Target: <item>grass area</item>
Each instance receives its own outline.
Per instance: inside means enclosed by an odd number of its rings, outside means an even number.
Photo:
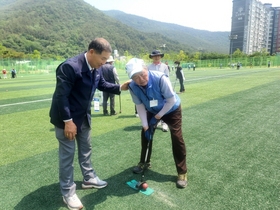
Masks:
[[[188,185],[186,189],[176,189],[176,172],[171,150],[170,134],[157,129],[154,139],[152,166],[145,174],[149,186],[156,191],[150,196],[142,195],[124,184],[132,179],[140,180],[140,175],[132,174],[131,167],[139,162],[141,121],[134,116],[134,106],[128,92],[123,92],[121,96],[122,113],[115,116],[104,117],[101,112],[92,112],[92,142],[93,150],[92,161],[99,177],[109,182],[108,187],[103,189],[81,190],[82,177],[76,158],[75,163],[75,179],[77,186],[77,193],[84,205],[84,209],[164,209],[216,209],[280,209],[280,160],[279,156],[280,142],[279,121],[280,103],[279,97],[280,81],[280,69],[275,68],[265,69],[217,69],[189,71],[185,69],[185,81],[186,92],[180,95],[182,101],[184,137],[187,145]],[[49,210],[66,208],[61,198],[58,181],[58,146],[53,127],[49,122],[48,114],[55,83],[55,74],[35,75],[21,74],[15,79],[0,80],[0,128],[1,132],[0,163],[0,192],[1,198],[0,209],[11,210],[44,209]],[[124,70],[118,70],[121,82],[128,80]],[[116,111],[119,112],[119,97],[116,95]],[[170,77],[173,84],[175,81],[174,72]],[[178,81],[175,90],[179,89]]]

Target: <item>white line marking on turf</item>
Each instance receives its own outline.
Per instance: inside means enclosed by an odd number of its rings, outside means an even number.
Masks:
[[[175,203],[173,202],[172,201],[171,197],[159,191],[157,191],[158,196],[154,197],[160,201],[165,203],[172,208],[175,208],[179,206]]]
[[[233,74],[229,74],[221,75],[206,77],[193,79],[185,80],[188,81],[193,81],[202,80],[214,78],[224,77],[228,76],[239,75],[245,74],[243,73],[235,73]]]
[[[234,73],[232,74],[228,74],[213,76],[206,77],[194,79],[185,80],[187,81],[185,82],[190,81],[195,81],[208,79],[222,77],[230,76],[235,75],[241,75],[246,73]],[[20,102],[18,103],[8,104],[0,105],[0,108],[3,107],[7,106],[18,105],[30,103],[42,102],[43,101],[52,100],[52,98],[48,99],[44,99],[31,101],[24,102]],[[172,83],[174,83],[173,81]]]
[[[247,72],[240,72],[238,73],[226,74],[214,76],[210,76],[201,78],[189,79],[185,80],[185,82],[197,81],[201,80],[205,80],[214,78],[225,77],[230,76],[243,75],[249,73]],[[252,73],[259,73],[257,72],[249,72]],[[176,83],[174,82],[176,81],[172,82],[172,83]]]
[[[0,107],[10,106],[17,105],[25,104],[32,103],[40,102],[45,101],[52,100],[52,98],[48,98],[50,99],[44,99],[31,101],[21,102],[9,104],[0,105]]]

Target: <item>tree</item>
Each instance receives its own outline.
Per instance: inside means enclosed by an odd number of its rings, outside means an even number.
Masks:
[[[196,62],[199,60],[200,60],[201,54],[200,52],[195,52],[193,55],[193,61]]]
[[[233,57],[237,58],[241,58],[245,56],[246,56],[238,47],[234,53],[233,52]]]
[[[180,61],[184,61],[188,60],[188,56],[185,54],[183,50],[180,50],[179,54],[177,54],[176,59],[176,60]]]
[[[34,50],[32,55],[31,56],[32,59],[37,59],[37,60],[41,59],[41,54],[38,50]]]
[[[3,58],[6,51],[6,47],[4,46],[0,43],[0,57],[2,57]]]

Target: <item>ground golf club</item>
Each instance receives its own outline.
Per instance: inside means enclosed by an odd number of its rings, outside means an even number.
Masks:
[[[148,141],[147,148],[145,156],[145,161],[141,177],[141,180],[136,184],[136,188],[138,188],[140,190],[146,190],[148,186],[148,185],[144,180],[144,173],[147,166],[147,158],[149,150],[150,145],[150,141],[152,140]]]
[[[154,132],[157,125],[156,123],[156,125],[152,127],[152,126],[148,128],[151,129],[151,134],[152,132],[151,138],[148,142],[146,151],[144,165],[141,177],[141,180],[136,184],[136,188],[138,188],[140,190],[146,190],[148,188],[148,184],[144,181],[144,176],[145,170],[147,167],[147,159],[150,147],[150,143],[153,139]]]

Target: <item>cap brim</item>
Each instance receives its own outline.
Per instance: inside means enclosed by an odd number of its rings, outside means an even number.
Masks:
[[[164,54],[150,54],[149,57],[150,58],[157,56],[161,56],[161,58],[164,57]]]
[[[142,68],[141,70],[136,69],[138,70],[133,70],[129,75],[130,80],[135,74],[142,72]]]

